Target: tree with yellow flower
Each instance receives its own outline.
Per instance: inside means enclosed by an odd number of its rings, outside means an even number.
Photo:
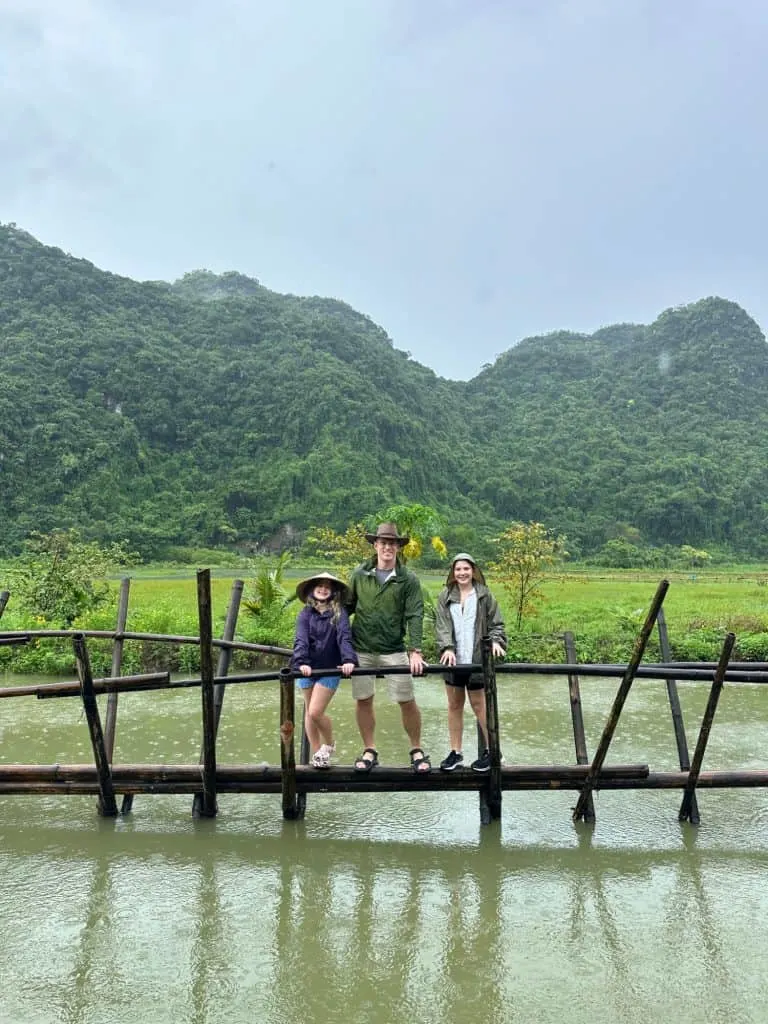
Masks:
[[[428,544],[443,558],[447,557],[447,549],[440,536],[445,524],[443,519],[435,509],[430,506],[419,504],[393,504],[382,510],[372,517],[370,524],[372,530],[379,522],[395,522],[400,533],[409,537],[409,543],[400,551],[400,556],[403,561],[416,559],[421,555],[425,545]]]
[[[344,533],[338,533],[329,527],[316,527],[310,530],[307,539],[309,545],[317,555],[334,566],[342,577],[348,580],[353,569],[370,556],[371,547],[365,536],[366,530],[363,522],[350,525]]]
[[[334,565],[342,576],[347,579],[355,566],[371,557],[371,546],[364,536],[382,522],[395,522],[401,534],[409,536],[409,542],[400,553],[400,558],[404,561],[418,558],[427,543],[443,558],[447,557],[447,548],[439,535],[444,526],[443,518],[432,507],[419,504],[396,504],[379,511],[365,523],[353,523],[341,534],[328,527],[317,527],[309,531],[308,541],[316,554]]]

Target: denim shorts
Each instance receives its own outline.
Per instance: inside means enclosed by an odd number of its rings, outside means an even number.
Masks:
[[[297,677],[296,681],[300,689],[304,690],[310,688],[316,683],[334,691],[338,688],[341,677],[337,675],[335,676],[328,676],[309,678],[303,676]]]

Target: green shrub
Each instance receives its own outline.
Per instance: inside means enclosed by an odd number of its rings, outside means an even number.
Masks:
[[[750,634],[738,635],[737,642],[733,656],[733,660],[749,661],[768,661],[768,632],[759,632]]]

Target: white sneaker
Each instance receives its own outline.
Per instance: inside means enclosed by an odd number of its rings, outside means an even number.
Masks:
[[[327,769],[330,765],[330,757],[335,751],[335,745],[322,744],[320,748],[314,754],[311,762],[313,767],[319,769]]]

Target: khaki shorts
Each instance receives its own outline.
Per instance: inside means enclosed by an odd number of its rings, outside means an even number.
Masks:
[[[359,668],[385,668],[403,666],[409,669],[410,664],[408,654],[404,652],[397,652],[390,654],[377,654],[358,652]],[[391,699],[398,703],[414,700],[414,688],[413,679],[408,670],[407,674],[392,674],[385,676],[388,692]],[[355,700],[367,699],[373,696],[375,692],[375,675],[356,675],[351,678],[352,690],[352,695]]]

